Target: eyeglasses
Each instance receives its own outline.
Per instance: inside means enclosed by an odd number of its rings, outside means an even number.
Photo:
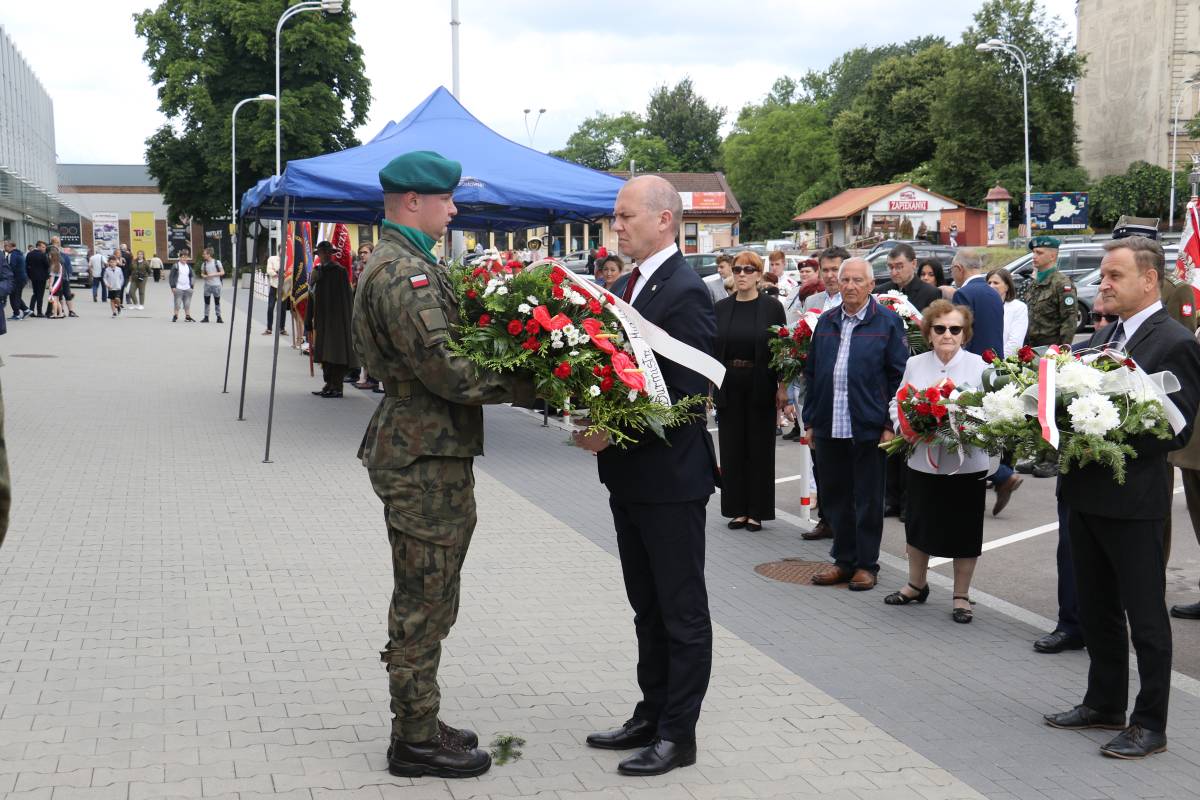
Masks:
[[[961,334],[964,327],[955,325],[949,326],[940,324],[936,324],[931,326],[934,333],[938,335],[944,335],[948,330],[952,335],[957,336]]]
[[[733,274],[753,274],[757,272],[757,268],[750,266],[739,266],[730,267]]]
[[[1090,318],[1093,323],[1104,321],[1108,323],[1116,323],[1119,319],[1119,315],[1115,314],[1106,314],[1098,312],[1090,312]]]

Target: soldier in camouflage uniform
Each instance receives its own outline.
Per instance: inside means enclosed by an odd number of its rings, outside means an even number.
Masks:
[[[1079,307],[1073,282],[1057,270],[1060,241],[1054,237],[1042,235],[1034,237],[1028,242],[1033,254],[1035,275],[1026,288],[1024,300],[1028,308],[1029,322],[1025,344],[1035,347],[1071,344],[1079,324]],[[1018,471],[1033,473],[1035,477],[1050,477],[1058,473],[1054,460],[1047,460],[1035,465],[1025,462],[1017,464]]]
[[[487,771],[491,761],[473,732],[451,728],[439,720],[440,695],[437,678],[441,644],[457,617],[460,574],[476,521],[472,458],[482,453],[484,403],[532,401],[532,381],[484,371],[449,352],[446,346],[459,319],[456,297],[444,268],[437,264],[431,250],[456,212],[452,197],[461,173],[460,164],[423,150],[397,157],[380,172],[386,215],[380,240],[363,271],[354,301],[353,328],[355,350],[363,366],[385,385],[386,395],[367,427],[359,455],[383,504],[393,559],[394,589],[388,615],[389,641],[380,658],[387,664],[393,716],[389,771],[404,776],[471,777]]]

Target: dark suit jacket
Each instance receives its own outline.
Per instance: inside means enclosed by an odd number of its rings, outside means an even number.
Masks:
[[[906,296],[912,305],[919,311],[923,311],[932,302],[941,298],[940,290],[936,287],[922,281],[915,274],[913,278],[905,287],[900,287],[890,280],[876,286],[873,292],[879,294],[894,290],[898,291]]]
[[[1120,519],[1158,519],[1167,517],[1171,507],[1173,473],[1167,469],[1166,453],[1184,446],[1188,440],[1200,401],[1200,346],[1187,329],[1170,318],[1165,310],[1159,310],[1142,324],[1125,347],[1126,352],[1147,372],[1171,371],[1179,380],[1182,388],[1169,396],[1189,424],[1170,441],[1142,435],[1127,441],[1139,455],[1126,461],[1126,483],[1118,484],[1107,467],[1093,463],[1083,467],[1075,466],[1060,478],[1060,497],[1079,512]],[[1091,336],[1088,347],[1102,347],[1115,333],[1116,325],[1110,325]]]
[[[775,371],[769,367],[770,353],[767,343],[771,335],[768,328],[773,325],[786,325],[786,316],[782,305],[777,298],[762,293],[751,303],[755,306],[756,320],[755,327],[762,334],[755,345],[754,366],[752,372],[753,388],[750,399],[752,405],[772,404],[777,389],[778,377]],[[736,301],[735,296],[729,296],[716,303],[715,308],[717,323],[717,359],[726,364],[726,341]],[[714,394],[714,403],[717,408],[725,407],[724,391],[719,389]]]
[[[968,282],[953,295],[952,302],[957,305],[965,305],[971,308],[973,316],[973,335],[971,341],[965,345],[964,350],[981,356],[988,348],[1001,357],[1004,353],[1004,306],[999,294],[981,277]]]
[[[701,409],[700,418],[692,423],[668,429],[666,443],[650,430],[636,434],[637,444],[623,447],[611,446],[598,453],[599,477],[617,501],[637,503],[679,502],[707,498],[714,491],[716,468],[715,450]],[[645,319],[661,328],[674,338],[710,355],[714,353],[716,323],[711,296],[704,282],[687,264],[680,253],[676,253],[654,271],[648,283],[641,288],[633,306]],[[659,355],[658,362],[673,400],[690,395],[706,395],[709,387],[708,379]],[[610,289],[618,297],[622,295],[628,278],[625,274]]]
[[[48,280],[50,267],[47,255],[43,252],[35,248],[27,254],[25,259],[27,278],[32,282],[44,282]]]

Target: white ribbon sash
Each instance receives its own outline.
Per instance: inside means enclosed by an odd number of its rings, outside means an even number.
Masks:
[[[552,259],[544,259],[530,265],[528,269],[545,264],[556,266],[564,272],[569,282],[588,296],[608,304],[621,325],[638,366],[643,370],[648,395],[655,401],[667,406],[671,405],[669,393],[655,353],[707,378],[720,388],[725,374],[725,367],[710,355],[672,337],[664,330],[643,318],[639,312],[619,297],[571,271]]]

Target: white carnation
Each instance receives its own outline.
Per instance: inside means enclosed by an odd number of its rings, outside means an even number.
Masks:
[[[573,291],[569,296],[570,302],[578,306],[586,305],[588,299],[583,295]]]
[[[628,398],[629,402],[633,402],[637,400],[638,394],[637,390],[631,389],[628,394]]]
[[[531,312],[532,308],[529,304],[525,303],[518,304],[518,312],[522,314],[527,314]]]
[[[509,291],[506,286],[501,286],[496,289],[496,295],[506,295]]]
[[[1120,425],[1120,413],[1109,397],[1096,393],[1081,396],[1071,401],[1067,408],[1075,432],[1087,435],[1104,436]]]
[[[536,306],[540,302],[536,296],[530,295],[526,299],[531,305]]]
[[[1095,391],[1099,389],[1102,377],[1100,372],[1075,360],[1063,364],[1057,369],[1056,382],[1056,387],[1059,392],[1076,394],[1081,396]]]
[[[599,396],[601,393],[601,388],[597,385],[591,385],[589,388],[589,394],[593,397]]]
[[[566,346],[564,342],[561,339],[551,340],[551,347],[555,349],[560,349]]]
[[[981,402],[985,419],[989,422],[1020,422],[1025,416],[1016,384],[1009,383],[997,391],[984,394]]]
[[[563,334],[570,336],[576,333],[577,329],[573,324],[568,324],[562,327]]]

